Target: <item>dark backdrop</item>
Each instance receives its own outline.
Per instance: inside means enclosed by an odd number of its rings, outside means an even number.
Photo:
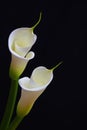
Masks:
[[[33,0],[15,1],[17,0],[9,1],[5,1],[0,2],[0,120],[3,114],[8,94],[10,86],[10,83],[8,75],[10,62],[11,61],[11,57],[10,53],[8,49],[8,37],[11,31],[17,28],[22,27],[30,27],[35,24],[38,19],[41,10],[43,14],[42,19],[39,26],[34,30],[38,37],[36,44],[32,48],[36,55],[34,59],[30,62],[21,77],[26,75],[29,76],[34,68],[41,65],[46,66],[48,69],[55,65],[60,61],[63,61],[63,63],[54,73],[54,79],[51,83],[46,90],[37,101],[34,106],[31,112],[23,121],[19,126],[18,130],[24,129],[28,130],[29,129],[35,130],[34,129],[42,130],[40,129],[54,129],[52,130],[59,129],[68,127],[71,129],[72,127],[76,128],[86,126],[87,122],[86,117],[87,119],[87,99],[86,68],[87,64],[86,62],[87,58],[86,54],[87,34],[87,6],[85,2],[67,1],[61,0],[60,2],[56,0]]]

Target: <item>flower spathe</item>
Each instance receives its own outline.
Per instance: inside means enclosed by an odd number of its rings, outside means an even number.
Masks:
[[[37,39],[36,33],[35,35],[34,32],[33,32],[35,28],[39,23],[41,19],[41,13],[38,21],[34,26],[30,28],[26,27],[16,29],[13,31],[11,33],[8,40],[8,46],[10,51],[12,55],[12,59],[10,69],[10,76],[12,79],[16,79],[21,75],[25,68],[29,60],[30,60],[35,57],[33,56],[35,55],[34,52],[30,51],[30,50],[35,43]]]
[[[30,51],[31,48],[35,42],[37,38],[37,36],[31,32],[31,28],[19,28],[15,30],[10,34],[8,41],[9,49],[12,55],[12,59],[10,69],[10,77],[14,79],[18,78],[24,70],[26,66],[29,61],[30,60],[35,57],[33,56],[35,55],[34,52]]]
[[[20,85],[22,89],[21,92],[21,96],[18,103],[17,110],[17,114],[18,116],[22,116],[22,117],[27,115],[31,109],[33,105],[37,99],[44,91],[50,83],[52,81],[53,77],[53,71],[46,68],[46,67],[41,66],[39,67],[38,67],[35,69],[34,70],[32,73],[31,77],[30,78],[26,77],[19,79],[19,85]]]

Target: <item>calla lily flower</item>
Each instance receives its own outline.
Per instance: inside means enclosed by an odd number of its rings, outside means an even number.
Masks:
[[[44,91],[51,82],[53,78],[53,70],[59,66],[60,64],[60,63],[52,69],[47,69],[47,68],[42,66],[38,67],[35,69],[34,70],[32,73],[31,77],[30,78],[26,77],[19,79],[19,85],[20,85],[22,89],[21,94],[21,96],[18,103],[17,108],[17,114],[19,117],[23,117],[27,115],[30,111],[33,105],[38,98]]]
[[[29,28],[27,27],[19,28],[11,32],[11,33],[8,40],[8,46],[10,51],[12,55],[12,59],[10,67],[10,76],[12,79],[16,79],[21,75],[24,70],[26,66],[29,61],[30,60],[35,57],[33,56],[35,55],[34,52],[30,51],[30,50],[35,43],[37,38],[36,34],[33,33],[35,32],[33,32],[35,28],[39,23],[41,19],[41,13],[38,21],[33,27]]]
[[[18,116],[26,116],[28,114],[32,107],[34,103],[37,99],[44,91],[50,83],[51,82],[53,78],[53,74],[52,71],[47,69],[46,67],[41,66],[39,67],[38,67],[35,69],[34,70],[32,73],[31,77],[30,78],[26,77],[19,79],[19,84],[21,87],[22,88],[20,100],[19,100],[17,108],[17,112]]]

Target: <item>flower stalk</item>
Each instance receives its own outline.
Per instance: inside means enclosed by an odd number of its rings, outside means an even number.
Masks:
[[[15,130],[23,119],[23,117],[20,117],[16,115],[16,116],[12,122],[11,123],[7,130]]]
[[[17,94],[18,88],[18,80],[11,80],[11,86],[9,94],[7,103],[6,107],[2,121],[0,126],[0,130],[7,130],[8,127],[11,120],[12,115],[14,110],[15,102]]]

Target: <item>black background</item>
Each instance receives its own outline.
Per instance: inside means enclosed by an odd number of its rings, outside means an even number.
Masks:
[[[23,121],[18,128],[18,130],[25,129],[27,130],[30,129],[34,130],[35,129],[39,130],[44,129],[51,129],[56,130],[54,129],[71,128],[79,128],[83,126],[87,128],[87,99],[86,68],[87,64],[86,62],[87,58],[86,54],[87,34],[87,4],[83,2],[70,1],[66,1],[62,0],[61,1],[53,0],[52,1],[48,0],[41,0],[17,1],[5,1],[0,2],[0,120],[3,114],[10,86],[10,81],[8,75],[9,71],[9,67],[11,59],[11,55],[8,49],[8,37],[11,32],[15,29],[21,27],[30,27],[34,25],[37,21],[41,10],[43,14],[42,19],[39,25],[35,30],[35,33],[38,37],[36,44],[30,49],[35,52],[36,55],[34,59],[30,61],[24,72],[21,77],[25,76],[29,76],[35,67],[42,65],[50,68],[56,65],[59,61],[63,61],[63,63],[54,73],[54,78],[53,80],[46,90],[40,97],[35,104],[31,112]]]

